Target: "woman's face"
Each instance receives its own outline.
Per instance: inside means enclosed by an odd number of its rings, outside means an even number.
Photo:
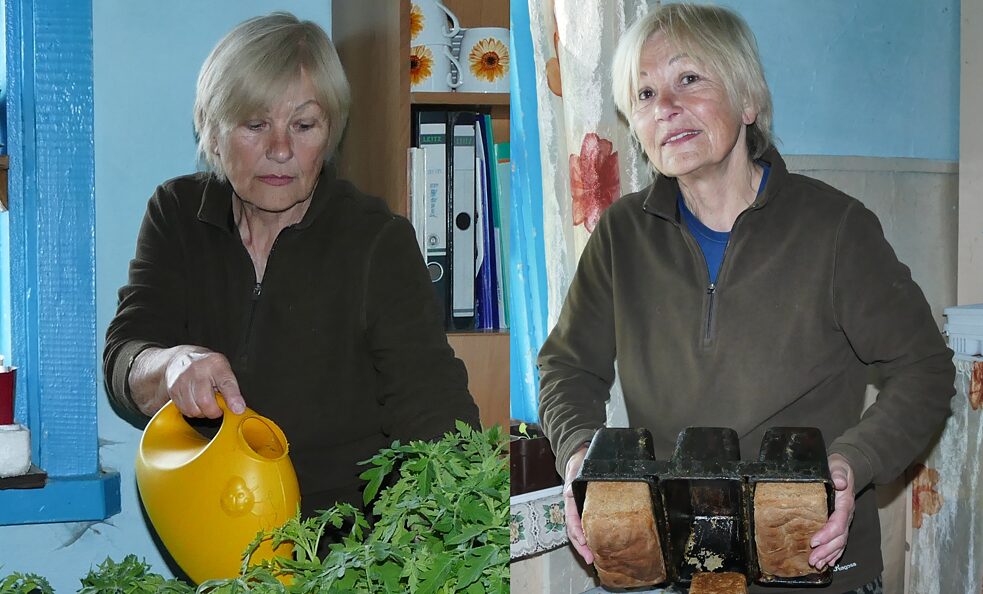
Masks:
[[[669,177],[702,176],[725,170],[735,157],[748,159],[744,124],[753,123],[756,113],[747,107],[741,113],[731,106],[722,80],[689,56],[669,46],[662,33],[656,33],[645,42],[640,55],[638,92],[634,99],[631,117],[632,126],[650,161],[659,172]]]
[[[221,135],[215,148],[229,180],[238,196],[245,202],[267,212],[283,212],[305,201],[311,195],[321,169],[329,132],[329,123],[323,110],[316,100],[315,88],[307,74],[302,71],[300,78],[288,87],[267,112],[257,114],[233,128],[229,133]]]

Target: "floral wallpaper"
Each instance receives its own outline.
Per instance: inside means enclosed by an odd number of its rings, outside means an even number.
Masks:
[[[983,490],[983,411],[980,406],[983,389],[983,359],[956,355],[956,395],[952,401],[952,413],[936,445],[930,449],[922,462],[913,466],[910,471],[912,520],[910,580],[908,592],[915,594],[983,593],[983,499],[980,495]]]
[[[969,403],[973,411],[979,410],[981,406],[981,401],[983,401],[983,364],[976,363],[973,367],[968,397]]]
[[[940,511],[943,499],[936,489],[940,476],[936,469],[927,467],[918,463],[914,468],[914,478],[912,484],[912,524],[914,528],[921,528],[923,523],[923,515],[933,515]]]

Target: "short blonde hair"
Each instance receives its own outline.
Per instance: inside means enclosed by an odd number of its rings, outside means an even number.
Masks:
[[[299,78],[302,70],[309,76],[316,90],[317,100],[328,118],[329,134],[324,158],[329,160],[339,143],[348,118],[351,101],[349,84],[336,51],[325,31],[313,21],[301,21],[288,12],[275,12],[266,16],[256,17],[241,23],[220,40],[204,62],[198,78],[194,108],[194,123],[198,144],[198,156],[219,179],[225,179],[225,172],[218,155],[212,150],[222,136],[244,121],[269,108],[286,88]]]
[[[732,10],[718,6],[678,3],[665,5],[647,14],[631,26],[619,40],[612,63],[612,90],[617,107],[630,123],[633,106],[637,98],[640,60],[643,45],[655,34],[662,33],[669,44],[690,56],[721,78],[732,107],[740,112],[746,104],[758,111],[755,122],[749,125],[746,134],[749,154],[753,160],[759,158],[774,142],[772,130],[772,100],[760,60],[755,37],[744,20]]]

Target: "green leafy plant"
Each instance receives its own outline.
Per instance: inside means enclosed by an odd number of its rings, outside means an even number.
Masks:
[[[191,594],[195,589],[180,580],[166,579],[158,574],[150,572],[150,566],[130,553],[119,564],[108,558],[95,569],[90,571],[81,581],[82,587],[78,594]]]
[[[257,535],[244,552],[241,576],[232,579],[210,580],[194,588],[178,580],[169,580],[149,571],[149,565],[130,554],[120,563],[107,559],[83,579],[80,594],[243,594],[249,592],[268,594],[394,593],[441,594],[504,594],[509,591],[509,473],[504,456],[505,441],[498,427],[480,433],[459,421],[456,430],[433,442],[414,441],[402,446],[398,441],[362,464],[370,467],[360,476],[367,481],[364,503],[373,502],[369,518],[351,504],[338,504],[310,518],[301,519],[299,514],[277,529]],[[40,576],[14,574],[0,581],[0,594],[53,594],[51,586]],[[293,558],[278,557],[250,565],[251,556],[263,541],[272,541],[274,548],[286,542],[294,546]],[[324,538],[334,538],[323,559],[317,556]]]
[[[371,466],[360,476],[368,482],[365,492],[365,503],[376,499],[369,519],[351,505],[340,504],[303,521],[297,516],[280,528],[259,536],[246,550],[242,575],[237,579],[208,581],[199,587],[200,594],[236,594],[246,592],[322,593],[361,592],[414,592],[418,594],[441,594],[457,592],[468,594],[508,592],[509,571],[508,498],[509,476],[504,457],[504,441],[497,427],[483,433],[475,431],[463,423],[457,423],[457,430],[434,442],[415,441],[402,446],[398,441],[363,464]],[[278,558],[248,567],[248,558],[267,537],[275,547],[285,542],[294,544],[295,559]],[[339,541],[331,544],[324,560],[316,555],[321,541],[329,530],[346,532]],[[398,479],[380,492],[381,487],[393,471],[398,472]]]
[[[0,593],[5,594],[54,594],[54,590],[46,579],[36,574],[13,573],[0,581]]]
[[[539,439],[545,439],[545,435],[538,424],[529,424],[525,422],[520,422],[516,425],[511,425],[510,441],[515,441]]]

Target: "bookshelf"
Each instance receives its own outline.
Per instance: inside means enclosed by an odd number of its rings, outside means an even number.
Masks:
[[[509,138],[509,95],[474,93],[411,93],[409,79],[409,0],[332,0],[332,37],[352,87],[353,103],[346,130],[337,158],[340,175],[367,193],[385,198],[392,212],[405,216],[408,212],[407,150],[411,145],[411,111],[413,106],[453,106],[491,112],[493,135],[498,143]],[[482,424],[487,427],[496,424],[508,428],[509,412],[509,338],[507,332],[449,333],[449,342],[468,369],[470,390],[480,410]],[[509,27],[509,0],[442,0],[466,28],[484,26]]]

